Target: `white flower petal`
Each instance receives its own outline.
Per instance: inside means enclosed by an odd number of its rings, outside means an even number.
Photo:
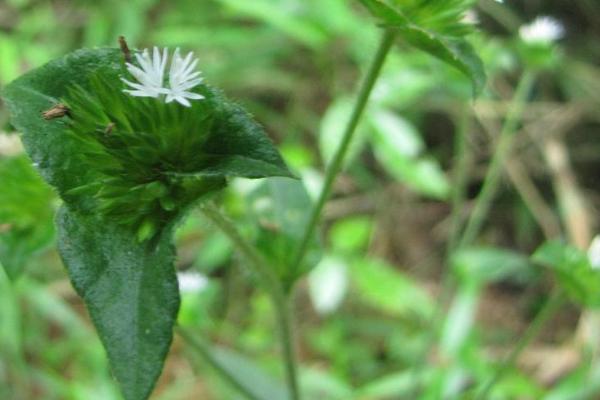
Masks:
[[[204,99],[202,95],[189,91],[203,82],[200,71],[195,71],[199,61],[190,51],[183,59],[179,48],[175,49],[171,61],[168,79],[169,85],[165,87],[164,77],[168,60],[168,49],[164,48],[161,54],[159,47],[154,47],[151,55],[149,50],[145,49],[140,53],[134,54],[138,65],[126,63],[126,68],[137,82],[133,82],[123,78],[120,78],[128,87],[123,91],[133,96],[146,97],[158,97],[165,94],[165,102],[170,103],[175,101],[187,107],[192,106],[188,99],[195,100]]]
[[[182,96],[189,99],[203,99],[206,97],[202,95],[197,93],[186,91],[179,94]]]
[[[183,105],[187,107],[191,107],[191,103],[184,97],[182,96],[178,96],[174,98],[174,100]]]

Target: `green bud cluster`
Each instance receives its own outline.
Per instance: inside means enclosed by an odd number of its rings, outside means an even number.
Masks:
[[[87,88],[72,86],[63,100],[70,112],[69,133],[80,142],[82,151],[78,156],[83,158],[88,170],[84,171],[86,184],[69,190],[67,196],[90,197],[89,207],[122,224],[130,226],[135,229],[140,240],[150,239],[163,226],[171,221],[185,208],[200,198],[225,186],[225,177],[198,174],[210,161],[212,156],[205,152],[206,142],[215,132],[215,116],[219,107],[218,94],[206,87],[198,88],[207,99],[194,102],[193,107],[186,108],[174,103],[165,103],[162,99],[132,97],[124,93],[121,82],[108,82],[99,76],[94,76]]]

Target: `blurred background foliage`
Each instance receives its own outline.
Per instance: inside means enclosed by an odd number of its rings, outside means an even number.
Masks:
[[[471,99],[470,83],[457,71],[399,43],[386,64],[331,202],[327,205],[321,240],[314,245],[305,270],[317,265],[298,287],[295,305],[302,384],[306,399],[406,399],[468,398],[468,388],[491,377],[494,362],[506,353],[547,297],[553,279],[528,257],[547,239],[563,239],[584,253],[598,225],[600,149],[600,5],[596,1],[480,0],[471,16],[482,30],[471,37],[486,66],[489,86],[477,102]],[[120,34],[134,47],[167,46],[196,51],[206,79],[248,108],[266,128],[304,184],[275,179],[234,182],[222,199],[229,213],[276,265],[285,266],[321,182],[322,173],[341,136],[359,82],[376,47],[378,28],[357,1],[345,0],[45,0],[1,0],[0,5],[0,87],[26,71],[79,47],[115,46]],[[0,103],[0,263],[0,399],[119,399],[101,346],[63,270],[53,243],[53,214],[59,200],[32,169]],[[178,321],[214,344],[214,352],[259,390],[277,400],[280,389],[264,376],[280,376],[270,303],[248,275],[229,240],[196,213],[178,232],[178,263],[184,300]],[[574,302],[563,305],[546,330],[493,390],[493,399],[591,399],[600,396],[600,367],[595,348],[600,336],[580,334],[582,308]],[[479,189],[518,78],[530,65],[542,65],[507,167],[504,183],[475,246],[447,257],[447,243],[453,239],[455,218],[464,219]],[[153,399],[238,399],[238,395],[176,339]],[[540,63],[535,52],[524,51],[518,37],[518,27],[541,15],[552,15],[564,24],[566,35]],[[457,141],[460,132],[467,136],[465,198],[458,216],[450,216]],[[440,315],[435,312],[446,270],[453,276],[456,295]],[[553,247],[544,260],[568,267]],[[436,325],[442,325],[438,341],[430,342]],[[305,271],[284,271],[280,273],[298,275]],[[579,347],[582,336],[590,346]]]

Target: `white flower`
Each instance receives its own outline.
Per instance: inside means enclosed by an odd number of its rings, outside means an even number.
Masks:
[[[164,94],[168,91],[163,86],[165,69],[168,56],[168,49],[164,49],[162,55],[157,47],[153,48],[153,58],[150,57],[148,49],[143,50],[142,54],[134,54],[140,67],[134,65],[130,63],[126,63],[127,70],[136,78],[139,83],[135,83],[122,78],[123,81],[133,89],[124,90],[125,92],[138,97],[152,97],[157,98],[160,94]]]
[[[126,62],[126,68],[138,82],[132,82],[126,79],[120,78],[130,87],[123,91],[135,97],[149,97],[158,98],[165,94],[165,103],[175,101],[187,107],[191,106],[188,99],[199,100],[205,97],[190,90],[200,84],[203,80],[200,76],[200,72],[195,70],[198,61],[190,51],[184,60],[180,55],[179,48],[174,51],[168,76],[169,87],[165,87],[165,71],[168,59],[168,48],[163,48],[162,55],[158,48],[154,46],[152,58],[147,48],[140,54],[135,55],[139,66]]]
[[[520,27],[519,34],[522,40],[528,43],[549,44],[563,37],[565,32],[564,26],[557,20],[551,17],[543,16],[544,17],[539,17],[529,24]]]
[[[188,91],[201,83],[203,79],[200,76],[200,71],[194,71],[199,59],[193,59],[193,53],[190,51],[184,60],[180,55],[179,48],[177,48],[174,53],[171,65],[169,76],[170,91],[167,93],[166,102],[169,103],[174,100],[185,106],[190,106],[188,99],[203,99],[204,96]]]

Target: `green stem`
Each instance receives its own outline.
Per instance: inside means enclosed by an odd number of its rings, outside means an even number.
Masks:
[[[290,396],[290,400],[300,400],[300,394],[297,376],[297,363],[294,348],[294,342],[290,310],[291,295],[286,293],[277,276],[256,249],[245,240],[230,220],[223,216],[215,205],[210,203],[201,207],[203,212],[233,243],[237,248],[247,259],[251,268],[261,279],[265,286],[273,304],[279,329],[280,338],[284,359],[287,383]]]
[[[479,393],[476,399],[484,400],[489,398],[489,393],[495,384],[501,379],[508,369],[512,367],[521,353],[537,336],[545,324],[563,302],[563,293],[559,290],[555,290],[531,323],[525,332],[520,338],[515,346],[510,353],[502,363],[490,380]]]
[[[358,124],[369,99],[373,88],[379,76],[385,60],[390,50],[396,35],[395,31],[390,29],[386,29],[381,40],[379,47],[364,81],[361,88],[350,119],[346,127],[340,144],[335,154],[326,171],[325,181],[318,200],[312,211],[310,220],[304,233],[297,250],[292,265],[292,269],[296,270],[300,264],[307,250],[311,239],[317,227],[323,208],[331,193],[334,181],[341,169],[350,144],[352,140]]]
[[[452,185],[453,187],[452,193],[451,224],[451,228],[447,245],[446,258],[449,259],[456,246],[461,229],[462,216],[466,195],[466,189],[467,179],[469,172],[469,167],[471,159],[470,154],[467,150],[468,146],[467,136],[468,134],[468,113],[464,112],[460,120],[455,141],[455,158],[457,161],[453,173]]]
[[[515,94],[505,120],[491,163],[489,167],[481,190],[476,200],[474,208],[458,246],[459,248],[470,245],[479,233],[483,225],[484,220],[490,209],[499,184],[503,165],[511,149],[515,134],[527,103],[527,97],[529,96],[535,80],[534,74],[527,70],[523,75],[515,91]]]
[[[180,326],[176,327],[177,332],[187,343],[193,349],[219,373],[230,385],[236,389],[243,395],[250,400],[262,400],[257,397],[243,384],[233,375],[229,372],[213,354],[204,343],[196,339],[193,334]]]

